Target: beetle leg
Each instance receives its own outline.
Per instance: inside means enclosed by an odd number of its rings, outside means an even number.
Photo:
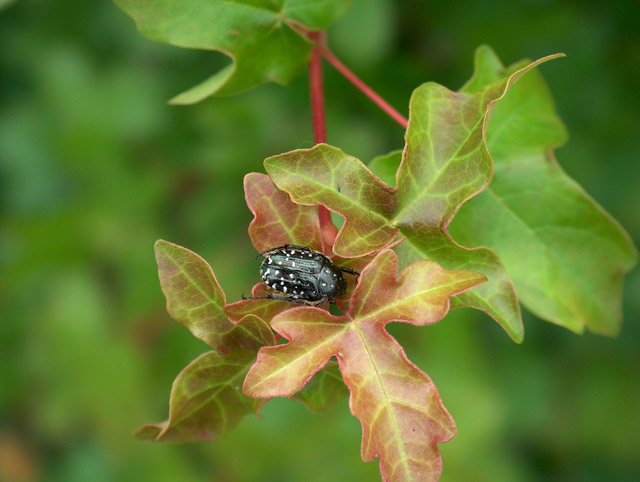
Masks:
[[[308,303],[303,300],[295,299],[282,296],[272,295],[267,298],[278,301],[284,301],[297,304],[306,304]]]
[[[250,300],[267,299],[271,299],[271,297],[270,296],[252,297],[245,297],[243,292],[242,296],[242,300]]]
[[[327,302],[327,298],[322,298],[322,299],[316,302],[312,303],[307,303],[310,305],[314,307],[320,307],[326,300]],[[332,302],[330,298],[329,300],[330,304]]]
[[[360,273],[354,270],[347,268],[340,267],[339,269],[343,272],[348,273],[357,277],[359,277]]]
[[[297,304],[301,304],[313,306],[319,306],[325,299],[321,300],[318,304],[299,299],[295,299],[286,297],[269,294],[265,296],[257,297],[245,297],[243,293],[242,300],[257,300],[266,299],[278,301],[284,301],[293,303]]]

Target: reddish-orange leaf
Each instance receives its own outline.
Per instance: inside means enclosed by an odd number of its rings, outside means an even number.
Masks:
[[[302,307],[282,312],[272,319],[272,328],[291,341],[286,345],[261,348],[256,362],[247,375],[243,390],[247,395],[259,397],[290,396],[302,388],[333,355],[337,357],[343,378],[351,393],[350,404],[352,412],[360,419],[363,427],[362,457],[367,462],[378,456],[384,480],[437,480],[442,468],[437,444],[451,439],[455,433],[455,424],[442,404],[437,390],[429,378],[408,360],[402,348],[385,330],[385,324],[394,320],[423,325],[436,322],[447,313],[449,296],[459,293],[486,280],[482,274],[466,271],[447,271],[431,261],[422,261],[409,266],[397,280],[397,258],[391,250],[384,250],[361,273],[361,280],[351,298],[348,316],[336,317],[318,308]]]
[[[305,246],[315,250],[322,251],[322,240],[320,229],[318,210],[317,206],[304,206],[292,203],[288,194],[278,189],[267,175],[258,173],[248,173],[244,179],[245,196],[247,204],[254,216],[248,231],[253,244],[257,251],[261,252],[271,248],[287,244],[293,244]]]

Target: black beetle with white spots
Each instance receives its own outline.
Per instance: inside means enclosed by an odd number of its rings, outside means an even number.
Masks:
[[[328,257],[321,253],[303,246],[293,245],[285,245],[264,251],[257,256],[265,256],[260,269],[261,278],[268,288],[268,296],[243,298],[248,300],[261,299],[272,299],[315,306],[319,306],[327,300],[331,303],[335,303],[335,298],[346,293],[347,283],[343,276],[344,272],[358,277],[359,273],[353,270],[336,266]]]

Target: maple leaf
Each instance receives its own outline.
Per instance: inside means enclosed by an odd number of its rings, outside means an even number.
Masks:
[[[622,318],[622,283],[624,276],[637,262],[637,252],[629,236],[617,222],[562,170],[551,151],[566,142],[566,129],[556,114],[549,90],[539,72],[531,71],[514,85],[496,105],[487,129],[486,140],[495,168],[493,180],[486,189],[463,205],[450,226],[451,235],[466,246],[485,246],[496,252],[516,287],[519,299],[527,308],[539,317],[580,333],[586,328],[596,333],[613,336],[619,332]],[[475,70],[472,79],[462,88],[463,92],[481,91],[485,86],[510,75],[526,65],[527,61],[505,68],[491,48],[481,47],[476,51]],[[397,151],[370,161],[369,167],[388,184],[394,185],[396,172],[401,162],[402,153]],[[398,251],[406,253],[409,247],[403,246]],[[416,258],[409,253],[407,262]]]
[[[197,337],[215,349],[203,354],[187,366],[174,381],[171,394],[169,419],[164,423],[144,425],[137,433],[138,437],[146,440],[178,442],[202,440],[210,440],[233,429],[246,414],[257,413],[264,402],[245,396],[240,389],[246,373],[255,359],[258,347],[275,344],[273,333],[267,324],[258,317],[251,315],[243,317],[234,326],[224,313],[225,296],[208,264],[196,254],[186,249],[160,239],[155,246],[161,285],[166,298],[168,311],[172,317],[183,324]]]
[[[399,232],[407,239],[395,248],[404,266],[421,259],[434,259],[447,269],[468,269],[483,273],[489,281],[478,288],[454,297],[451,302],[454,307],[469,306],[486,312],[496,320],[515,341],[523,341],[523,329],[517,296],[512,282],[497,255],[488,248],[469,249],[458,244],[449,236],[448,227],[457,211],[464,202],[486,188],[492,176],[492,161],[485,144],[485,135],[490,115],[495,104],[521,76],[541,63],[559,56],[555,54],[531,63],[472,92],[454,92],[432,82],[420,86],[413,93],[410,104],[410,115],[402,161],[397,172],[397,187],[393,189],[379,179],[359,160],[334,147],[325,144],[272,157],[265,161],[265,168],[277,186],[290,194],[294,202],[305,204],[320,204],[345,217],[345,222],[335,241],[334,250],[340,256],[355,257],[376,251],[392,243]]]
[[[451,229],[456,238],[469,245],[490,247],[497,253],[513,280],[522,303],[539,317],[580,333],[587,327],[595,333],[610,335],[619,333],[622,317],[622,279],[637,261],[637,252],[629,236],[620,225],[573,180],[565,173],[555,160],[552,150],[567,142],[566,130],[556,113],[548,88],[538,72],[530,72],[496,105],[487,133],[487,145],[492,155],[495,167],[494,179],[485,191],[462,207]],[[484,47],[477,50],[474,79],[461,90],[468,92],[482,90],[487,83],[510,74],[523,64],[505,68],[491,49]]]
[[[212,95],[233,95],[268,81],[286,84],[305,68],[313,45],[305,36],[306,31],[326,29],[332,21],[344,14],[350,6],[351,0],[275,0],[261,1],[249,0],[239,1],[217,0],[115,0],[116,4],[134,19],[141,34],[150,39],[186,48],[220,51],[231,58],[231,63],[203,82],[169,101],[174,104],[192,104]]]
[[[244,180],[245,197],[249,208],[254,215],[248,231],[256,251],[261,252],[271,248],[288,244],[302,245],[324,253],[337,265],[360,271],[374,258],[369,256],[353,259],[343,259],[336,256],[330,251],[337,232],[334,227],[322,229],[317,206],[309,206],[293,203],[288,194],[278,189],[266,174],[256,173],[248,173]],[[324,411],[346,396],[346,389],[339,376],[335,366],[330,366],[316,374],[313,380],[300,392],[294,395],[294,399],[303,403],[313,412]],[[255,315],[269,324],[273,317],[284,311],[294,309],[297,305],[276,300],[261,299],[257,300],[243,300],[224,306],[225,314],[232,320],[239,320],[250,314]],[[264,283],[257,283],[252,290],[252,297],[266,296],[267,292]],[[356,285],[356,277],[347,277],[348,289],[343,298],[348,297]]]
[[[244,180],[245,197],[249,208],[254,215],[248,231],[256,251],[260,252],[288,244],[304,246],[323,253],[339,266],[360,271],[371,261],[372,256],[364,256],[357,258],[343,259],[333,253],[331,247],[335,239],[335,232],[331,231],[331,227],[322,229],[317,206],[309,206],[292,202],[288,194],[278,189],[268,175],[257,173],[248,173]],[[226,306],[225,311],[233,319],[240,319],[243,315],[254,313],[267,322],[280,311],[292,308],[293,305],[273,300],[244,300]],[[264,296],[266,292],[264,283],[259,283],[252,289],[252,296]],[[355,278],[348,277],[347,297],[355,286]]]
[[[441,471],[441,461],[437,445],[451,439],[455,434],[455,424],[443,405],[437,390],[430,378],[409,361],[402,348],[385,330],[386,323],[400,321],[422,326],[434,323],[444,317],[449,308],[449,296],[466,290],[487,280],[482,274],[469,271],[445,270],[433,261],[423,260],[408,266],[397,280],[397,257],[392,250],[383,250],[363,270],[358,285],[351,296],[348,312],[342,317],[333,316],[324,310],[311,307],[299,307],[278,314],[271,321],[272,328],[290,341],[287,345],[260,348],[257,360],[246,377],[243,390],[247,395],[257,397],[291,396],[301,389],[333,356],[337,357],[341,374],[350,392],[351,412],[360,419],[363,428],[362,457],[367,462],[379,456],[382,476],[386,480],[437,480]]]

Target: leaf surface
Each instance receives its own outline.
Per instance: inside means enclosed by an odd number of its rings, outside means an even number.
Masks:
[[[415,90],[411,98],[409,123],[406,135],[406,143],[396,175],[396,190],[392,189],[356,159],[331,146],[320,145],[308,150],[300,150],[267,159],[264,166],[276,185],[290,194],[294,202],[305,204],[321,204],[345,217],[345,223],[334,244],[334,250],[339,256],[356,257],[379,250],[392,242],[399,230],[407,239],[396,248],[404,266],[421,259],[433,259],[448,269],[464,269],[481,272],[487,276],[488,282],[477,288],[455,297],[451,302],[454,307],[469,306],[486,312],[496,320],[515,341],[520,342],[524,335],[517,295],[513,283],[495,252],[485,247],[472,249],[459,245],[449,234],[448,226],[463,203],[486,188],[492,176],[492,161],[485,143],[485,136],[489,118],[494,106],[520,77],[541,63],[560,55],[546,57],[523,66],[517,71],[493,77],[489,83],[477,74],[472,80],[478,88],[473,92],[454,92],[434,83],[426,83]],[[399,157],[396,152],[375,160],[373,167],[387,180]]]
[[[614,335],[619,332],[621,317],[622,278],[636,263],[637,253],[627,233],[561,169],[551,151],[566,142],[566,130],[555,112],[550,93],[538,72],[531,72],[512,88],[496,106],[487,132],[487,144],[493,158],[495,169],[493,181],[485,191],[462,208],[454,223],[454,235],[465,244],[488,246],[499,255],[514,283],[523,304],[539,317],[580,333],[585,326],[595,333]],[[490,48],[478,50],[474,79],[462,89],[466,92],[479,92],[495,78],[505,77],[518,66],[505,69]]]
[[[167,309],[172,318],[186,326],[192,334],[220,352],[224,352],[225,348],[222,342],[225,335],[232,327],[224,312],[225,296],[213,272],[207,263],[199,256],[191,251],[169,242],[162,240],[155,242],[155,250],[161,286],[167,302]]]
[[[388,219],[393,215],[396,203],[393,190],[379,179],[360,161],[337,148],[326,144],[319,144],[310,149],[298,150],[265,159],[265,168],[273,181],[280,189],[287,192],[295,203],[311,205],[320,204],[345,217],[345,221],[336,238],[333,249],[337,255],[345,257],[359,257],[370,253],[391,243],[398,233],[398,229],[388,224]]]
[[[244,185],[246,202],[254,217],[250,224],[248,232],[254,246],[259,253],[272,248],[288,244],[294,244],[304,246],[317,251],[323,251],[318,210],[316,206],[304,206],[291,202],[288,194],[278,189],[267,175],[258,173],[250,173],[245,176]]]
[[[271,345],[275,343],[271,330],[258,317],[248,316],[228,332],[224,340],[229,349],[225,357],[214,351],[206,352],[191,363],[180,373],[174,382],[171,393],[169,419],[164,423],[144,425],[137,433],[138,438],[160,442],[177,442],[210,441],[231,431],[245,415],[257,413],[265,401],[247,397],[241,390],[243,380],[254,361],[258,348],[264,345]]]
[[[391,250],[384,250],[363,270],[359,283],[352,295],[347,316],[336,317],[321,309],[309,307],[295,308],[279,314],[272,321],[272,327],[290,342],[286,345],[261,348],[256,362],[247,375],[243,389],[248,395],[259,397],[290,396],[302,388],[333,356],[337,357],[342,376],[350,392],[350,408],[363,425],[362,457],[367,462],[379,457],[384,480],[437,480],[441,470],[441,461],[437,445],[452,438],[455,433],[455,424],[442,404],[437,390],[429,377],[408,360],[402,348],[384,329],[389,321],[402,321],[420,325],[435,323],[445,315],[449,307],[449,297],[485,281],[484,275],[467,271],[446,271],[432,261],[424,260],[408,267],[397,280],[397,257]]]
[[[267,324],[257,316],[249,315],[240,319],[234,326],[224,313],[225,296],[208,264],[194,252],[160,239],[156,244],[156,253],[161,283],[170,315],[189,328],[194,335],[216,349],[203,354],[186,367],[174,381],[171,394],[169,419],[164,423],[144,425],[136,434],[141,439],[169,442],[203,441],[212,439],[233,429],[245,415],[257,412],[263,403],[244,395],[240,390],[244,377],[255,360],[258,349],[263,346],[276,344],[273,333]]]
[[[306,31],[326,29],[331,22],[346,12],[351,4],[349,0],[134,0],[115,0],[116,4],[134,19],[141,34],[152,40],[186,48],[220,51],[231,58],[232,63],[202,83],[173,99],[172,103],[181,104],[193,103],[211,95],[232,95],[268,81],[286,84],[306,66],[311,49],[311,43],[303,36]]]
[[[410,245],[403,248],[436,260],[448,269],[470,269],[484,273],[489,281],[477,289],[461,295],[455,301],[455,306],[470,306],[483,310],[499,322],[515,341],[522,341],[523,330],[517,296],[512,282],[497,255],[487,248],[469,249],[458,244],[449,235],[448,226],[462,204],[486,188],[492,177],[492,160],[485,144],[486,131],[493,108],[519,78],[541,63],[559,56],[555,54],[531,63],[508,75],[503,75],[472,92],[454,92],[433,83],[425,84],[414,91],[410,104],[410,116],[402,162],[397,173],[398,210],[393,221],[402,231]]]

